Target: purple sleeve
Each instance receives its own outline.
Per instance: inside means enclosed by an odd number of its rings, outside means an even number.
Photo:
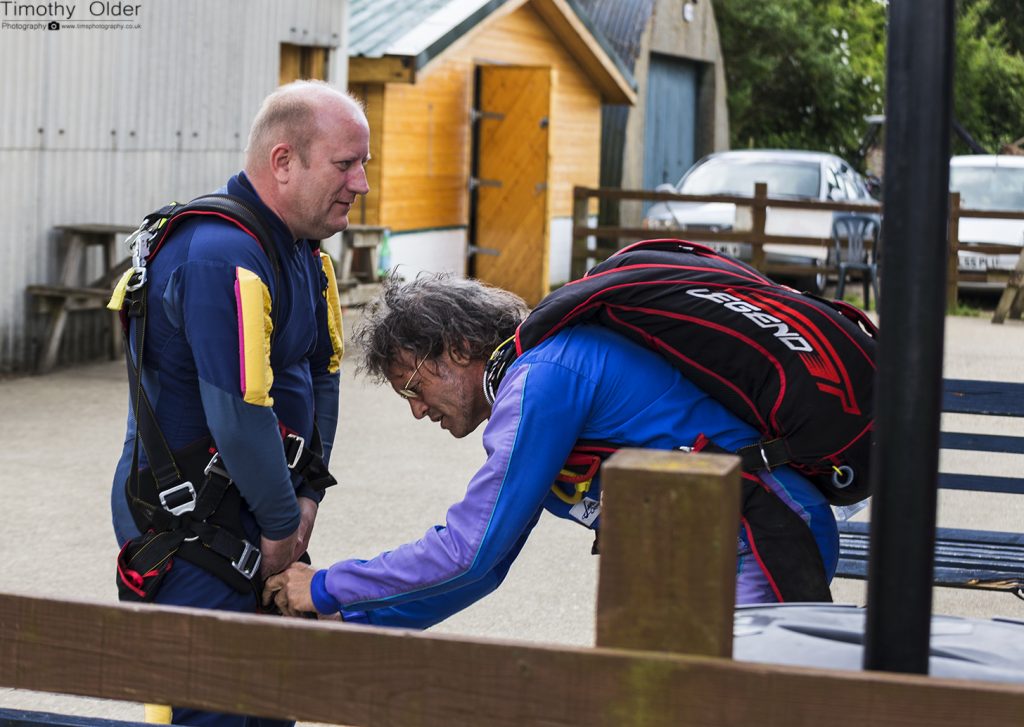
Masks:
[[[367,560],[349,560],[334,564],[327,571],[314,598],[318,609],[324,612],[382,608],[447,593],[487,576],[511,551],[531,525],[555,477],[570,452],[590,408],[594,385],[578,374],[555,364],[536,364],[513,367],[500,387],[483,439],[488,459],[470,482],[463,500],[449,508],[446,525],[432,527],[422,538]]]
[[[521,550],[534,526],[539,519],[542,511],[538,511],[512,550],[483,577],[464,586],[431,597],[410,601],[394,606],[364,611],[342,611],[342,617],[346,622],[370,624],[381,626],[420,629],[426,629],[479,600],[496,589],[503,581],[511,565]],[[333,600],[325,591],[326,570],[317,572],[312,585],[313,600],[319,611],[321,603],[329,611],[333,606]]]

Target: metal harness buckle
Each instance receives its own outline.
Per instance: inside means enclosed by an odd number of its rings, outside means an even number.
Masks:
[[[126,241],[131,253],[132,265],[131,269],[132,274],[126,285],[126,291],[131,292],[137,291],[145,285],[147,281],[146,259],[149,253],[149,242],[156,236],[156,231],[152,224],[148,226],[144,220],[142,226],[130,235]]]
[[[186,481],[180,484],[163,491],[159,492],[159,499],[163,508],[175,516],[178,516],[194,510],[196,503],[196,493],[195,489],[190,481]],[[176,495],[186,495],[189,499],[181,501]]]
[[[855,476],[854,470],[846,464],[838,467],[833,466],[832,482],[836,487],[841,489],[849,486],[854,482]]]
[[[251,580],[254,575],[258,570],[262,560],[262,555],[260,550],[253,545],[248,540],[243,540],[243,549],[242,553],[237,560],[231,560],[232,567],[247,579]],[[251,565],[249,561],[255,553],[255,557]]]
[[[285,436],[284,440],[286,444],[285,448],[286,456],[288,451],[287,444],[289,440],[297,442],[297,447],[295,453],[287,465],[289,469],[294,469],[297,465],[300,458],[305,448],[305,440],[301,435],[290,433]]]
[[[132,275],[126,285],[125,290],[129,292],[133,292],[143,287],[147,281],[147,269],[143,266],[135,266],[131,268]]]
[[[212,457],[204,469],[204,474],[206,477],[210,477],[211,473],[219,476],[227,480],[229,484],[233,481],[226,469],[222,464],[222,459],[218,451]]]

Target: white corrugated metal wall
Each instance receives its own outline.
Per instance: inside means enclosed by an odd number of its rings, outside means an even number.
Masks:
[[[74,18],[57,31],[0,29],[0,271],[0,372],[31,369],[37,355],[44,320],[33,312],[25,291],[26,284],[57,282],[59,250],[54,225],[83,223],[134,224],[148,211],[172,199],[183,200],[214,189],[240,168],[249,124],[263,97],[278,85],[280,43],[333,47],[328,80],[346,88],[347,53],[344,47],[347,0],[138,0],[139,17],[123,22],[142,25],[138,30],[71,27],[78,18],[88,18],[88,4],[78,3]],[[62,351],[63,361],[79,360],[108,350],[101,338],[107,330],[103,313],[73,314]],[[95,250],[88,277],[99,277],[99,250]]]

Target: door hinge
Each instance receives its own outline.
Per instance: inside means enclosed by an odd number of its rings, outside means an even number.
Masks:
[[[482,186],[499,188],[502,186],[502,182],[498,180],[485,179],[476,177],[469,177],[469,189],[472,190]]]
[[[470,244],[467,248],[467,257],[475,254],[494,256],[499,256],[502,252],[497,249],[484,247]]]
[[[470,113],[472,122],[474,123],[482,119],[489,120],[495,120],[500,121],[505,119],[505,113],[483,111],[476,109],[472,109]]]

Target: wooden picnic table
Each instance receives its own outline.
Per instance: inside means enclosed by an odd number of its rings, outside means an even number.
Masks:
[[[52,369],[56,364],[69,312],[80,310],[98,310],[105,306],[114,282],[131,265],[126,253],[119,255],[117,250],[118,236],[127,234],[137,229],[133,225],[88,223],[59,225],[55,226],[63,238],[61,265],[58,282],[52,285],[29,285],[27,290],[50,315],[44,343],[37,366],[38,373],[44,373]],[[101,247],[103,272],[97,279],[84,280],[84,257],[89,247]],[[120,326],[116,313],[111,313],[111,357],[119,356],[121,347]]]

